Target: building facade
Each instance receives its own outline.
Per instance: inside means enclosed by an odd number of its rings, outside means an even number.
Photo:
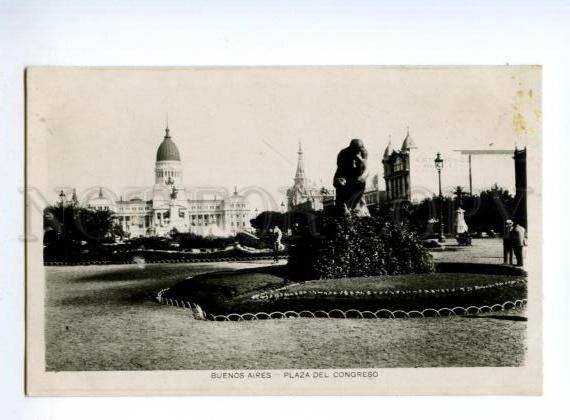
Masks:
[[[330,192],[323,187],[319,187],[308,179],[305,174],[302,146],[299,142],[297,169],[295,174],[293,186],[287,190],[287,205],[288,211],[319,210],[323,210],[323,203],[332,197],[334,198]]]
[[[157,150],[154,171],[155,181],[150,193],[142,193],[129,198],[111,202],[105,197],[101,189],[97,197],[89,201],[89,207],[101,210],[110,210],[114,212],[115,220],[130,237],[151,236],[165,236],[175,231],[193,233],[204,236],[229,236],[243,230],[250,230],[251,212],[246,197],[239,194],[236,187],[233,193],[218,197],[207,198],[197,197],[185,188],[183,180],[183,167],[179,151],[171,136],[167,126],[165,136]]]
[[[411,201],[413,196],[411,174],[413,171],[412,165],[413,161],[411,157],[412,150],[416,148],[408,130],[400,150],[393,150],[390,140],[385,150],[382,161],[384,172],[384,177],[386,189],[386,200],[391,203],[398,201]]]

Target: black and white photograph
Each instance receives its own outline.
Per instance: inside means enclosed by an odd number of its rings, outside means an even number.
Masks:
[[[318,66],[143,68],[99,67],[29,67],[26,72],[27,385],[30,395],[72,395],[126,393],[345,394],[430,393],[536,394],[541,392],[541,219],[542,93],[541,66]]]

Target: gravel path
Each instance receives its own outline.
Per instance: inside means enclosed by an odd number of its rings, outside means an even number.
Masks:
[[[154,299],[157,291],[175,284],[187,276],[214,270],[230,270],[257,265],[250,263],[213,263],[209,264],[160,264],[134,266],[47,267],[46,328],[46,362],[48,370],[162,370],[185,369],[392,367],[473,366],[515,366],[524,363],[526,324],[522,313],[481,317],[363,320],[320,319],[280,320],[244,322],[206,322],[192,319],[188,310],[160,305]]]

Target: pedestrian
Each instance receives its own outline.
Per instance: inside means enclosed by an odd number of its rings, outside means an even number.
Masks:
[[[277,263],[279,262],[279,252],[281,248],[281,246],[282,232],[278,226],[275,226],[273,230],[273,252],[274,262]]]
[[[515,255],[516,259],[516,266],[523,266],[523,247],[527,245],[526,236],[526,229],[517,222],[515,221],[513,228],[511,231],[511,245]]]
[[[509,219],[505,223],[503,235],[503,240],[504,260],[504,264],[512,264],[513,260],[513,254],[512,239],[513,221]]]

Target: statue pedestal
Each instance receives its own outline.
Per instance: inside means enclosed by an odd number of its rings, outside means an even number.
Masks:
[[[471,245],[471,238],[468,232],[468,227],[465,221],[464,216],[465,211],[459,207],[456,213],[456,223],[455,228],[456,234],[456,238],[459,245]]]
[[[460,235],[465,233],[468,232],[468,227],[465,221],[464,216],[465,211],[461,208],[456,209],[456,217],[455,222],[456,234]]]

